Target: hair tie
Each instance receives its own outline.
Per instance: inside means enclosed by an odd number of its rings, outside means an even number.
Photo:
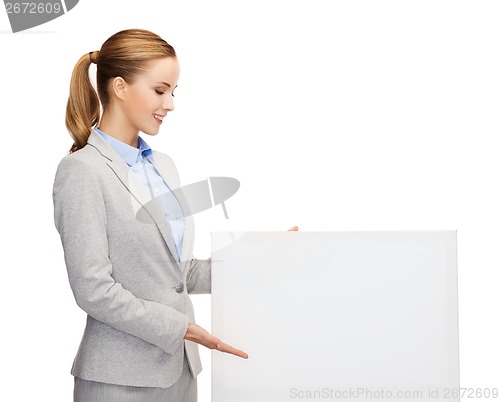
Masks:
[[[97,64],[95,60],[93,60],[92,55],[94,52],[95,51],[91,51],[90,53],[89,51],[89,58],[91,62],[92,63],[93,63]]]

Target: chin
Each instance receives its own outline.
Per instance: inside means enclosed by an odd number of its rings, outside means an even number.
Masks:
[[[158,129],[154,131],[152,130],[139,130],[145,134],[153,136],[155,136],[159,133],[159,129]]]

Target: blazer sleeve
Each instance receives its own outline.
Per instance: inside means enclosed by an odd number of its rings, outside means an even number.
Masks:
[[[205,260],[201,260],[194,258],[191,260],[187,276],[186,286],[188,294],[211,294],[211,257]]]
[[[116,329],[137,337],[159,347],[167,353],[173,354],[183,345],[189,322],[188,316],[171,307],[154,301],[138,298],[112,277],[113,265],[109,257],[107,233],[107,219],[104,200],[100,188],[98,176],[91,166],[69,154],[61,160],[57,168],[53,189],[54,219],[56,228],[60,234],[69,281],[77,304],[81,308],[90,316]]]

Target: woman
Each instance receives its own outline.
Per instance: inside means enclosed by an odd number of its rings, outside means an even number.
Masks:
[[[100,50],[84,54],[77,63],[72,75],[66,113],[66,125],[74,142],[68,154],[60,161],[56,172],[53,191],[55,225],[61,237],[69,281],[77,304],[87,313],[86,327],[70,373],[74,376],[74,401],[160,401],[191,402],[197,400],[197,375],[202,369],[197,344],[248,359],[246,353],[227,344],[197,325],[189,294],[211,293],[211,259],[201,260],[192,257],[194,230],[192,216],[182,216],[187,202],[176,192],[175,202],[166,203],[164,195],[181,186],[175,164],[166,154],[151,149],[138,132],[156,136],[163,119],[174,109],[173,93],[179,79],[179,65],[174,48],[156,34],[143,29],[129,29],[118,32],[106,40]],[[97,94],[90,81],[88,69],[91,63],[97,63]],[[99,119],[101,102],[104,111]]]

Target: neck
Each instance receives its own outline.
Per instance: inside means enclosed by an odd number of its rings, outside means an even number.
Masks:
[[[133,147],[138,148],[139,146],[138,140],[139,136],[139,131],[130,125],[124,115],[122,118],[115,118],[115,115],[112,116],[104,111],[101,119],[98,125],[99,129],[105,133]]]

